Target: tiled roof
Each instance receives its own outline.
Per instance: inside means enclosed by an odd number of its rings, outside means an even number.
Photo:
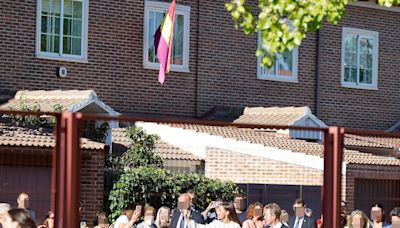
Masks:
[[[302,117],[310,111],[308,107],[244,107],[246,108],[219,106],[210,111],[204,118],[211,120],[220,120],[231,121],[235,123],[248,124],[276,125],[285,125],[283,126],[291,125]]]
[[[386,137],[373,137],[361,136],[346,134],[346,139],[345,144],[347,145],[356,146],[367,147],[382,148],[395,149],[400,148],[400,138]]]
[[[269,131],[256,130],[243,128],[222,127],[216,126],[207,126],[184,124],[171,124],[171,126],[208,134],[212,135],[221,136],[225,138],[231,138],[240,141],[246,141],[251,143],[264,145],[306,154],[322,157],[323,155],[323,145],[312,142],[308,142],[304,140],[292,139],[288,136]],[[345,149],[344,154],[344,160],[346,163],[357,164],[389,165],[400,165],[400,160],[390,156],[375,155],[370,153],[362,152],[354,150]]]
[[[161,140],[157,140],[155,144],[155,148],[154,152],[162,158],[164,159],[179,160],[191,160],[198,161],[203,160],[202,158],[198,157],[187,151],[185,151],[166,142]],[[113,149],[117,148],[120,150],[126,151],[127,147],[129,147],[130,143],[129,139],[126,135],[126,129],[124,128],[113,128],[112,131],[113,145]],[[119,144],[123,146],[123,148],[119,148]]]
[[[22,127],[13,126],[7,123],[0,123],[0,145],[9,146],[16,146],[39,147],[53,147],[55,143],[53,139],[53,134],[51,129],[42,128],[38,128]],[[90,140],[85,138],[81,138],[81,148],[86,149],[101,150],[105,148],[105,144],[96,142]]]
[[[235,123],[252,124],[275,125],[292,125],[295,121],[299,119],[306,113],[308,108],[306,107],[259,107],[250,108],[246,107],[244,110],[243,115],[239,116],[240,117],[233,121]]]
[[[22,104],[26,104],[30,108],[35,105],[39,106],[41,111],[54,111],[54,105],[61,105],[63,110],[68,110],[77,104],[85,100],[90,98],[95,93],[91,90],[72,90],[66,91],[56,90],[50,91],[38,90],[36,91],[18,91],[13,99],[10,100],[6,103],[1,105],[0,109],[5,109],[20,110]]]

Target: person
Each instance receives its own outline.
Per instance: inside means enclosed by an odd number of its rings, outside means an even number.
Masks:
[[[191,210],[198,212],[199,212],[199,211],[196,204],[197,202],[197,197],[194,190],[193,189],[189,189],[186,193],[189,195],[190,199],[190,204]]]
[[[315,219],[311,218],[306,215],[305,214],[305,209],[306,205],[303,199],[299,198],[297,199],[296,199],[293,205],[293,209],[295,213],[295,216],[289,218],[289,227],[292,228],[317,228],[317,225]]]
[[[341,203],[341,224],[343,227],[346,226],[347,222],[347,213],[346,208],[347,204],[346,201],[342,200]]]
[[[7,213],[6,217],[5,218],[5,228],[36,228],[36,225],[32,218],[30,213],[27,209],[21,208],[18,208],[14,209],[10,209]]]
[[[10,204],[6,203],[0,203],[0,228],[4,228],[5,226],[5,218],[7,214],[8,210],[10,210]]]
[[[271,228],[288,228],[288,226],[284,224],[280,221],[281,214],[281,210],[279,206],[280,205],[274,204],[276,203],[272,203],[266,205],[263,210],[264,217],[264,221],[266,225],[267,225]]]
[[[389,226],[390,225],[386,222],[385,221],[385,212],[382,205],[383,204],[377,203],[371,206],[371,219],[374,228],[384,228]]]
[[[388,226],[391,227],[395,228],[396,227],[392,225],[397,225],[397,227],[400,227],[400,207],[395,207],[390,213],[392,226]]]
[[[99,214],[98,212],[93,222],[94,226],[94,228],[107,228],[109,227],[108,220],[106,212],[100,212]]]
[[[322,228],[323,226],[323,215],[320,215],[322,216],[318,219],[317,218],[316,224],[317,222],[317,228]],[[343,228],[345,225],[347,224],[343,224],[343,222],[342,221],[341,223]]]
[[[216,209],[218,219],[214,220],[212,223],[208,224],[199,224],[189,217],[188,211],[184,212],[184,216],[186,221],[189,221],[187,228],[241,228],[240,222],[235,211],[235,209],[233,203],[227,202],[222,202]]]
[[[156,218],[155,223],[158,228],[165,226],[169,227],[170,221],[170,208],[163,206],[158,209]]]
[[[242,224],[247,218],[247,211],[245,209],[245,198],[243,194],[235,194],[234,197],[234,201],[235,211],[238,217]]]
[[[312,214],[312,212],[313,214],[312,209],[308,208],[305,208],[305,214],[306,216],[311,218],[312,216],[313,218]]]
[[[289,227],[288,223],[289,217],[289,215],[286,210],[281,210],[281,213],[280,220],[285,226]]]
[[[178,209],[174,211],[174,212],[171,218],[171,222],[170,227],[173,228],[180,228],[187,227],[188,223],[188,220],[185,220],[184,213],[187,213],[191,219],[200,224],[204,224],[205,222],[203,215],[197,212],[190,209],[190,198],[189,194],[185,193],[179,196],[178,201]]]
[[[134,205],[133,204],[129,204],[124,210],[122,215],[118,217],[116,221],[115,220],[114,228],[130,228],[137,222],[140,217],[141,213],[141,211],[137,209],[134,209]]]
[[[263,226],[263,215],[262,217],[263,205],[260,203],[257,202],[250,205],[247,211],[247,220],[244,221],[242,227],[245,228],[262,228]]]
[[[51,211],[50,211],[46,214],[45,219],[42,224],[43,225],[38,226],[38,228],[54,228],[54,213]]]
[[[156,211],[154,207],[150,206],[146,206],[144,209],[144,221],[136,226],[138,227],[136,228],[157,228],[157,226],[155,223],[155,217]]]
[[[216,208],[224,201],[220,198],[215,201],[212,201],[206,209],[206,210],[201,213],[202,214],[206,224],[213,222],[216,218],[217,220]]]
[[[24,192],[22,192],[18,195],[17,202],[17,207],[23,209],[27,209],[29,212],[31,216],[31,219],[36,222],[36,216],[35,212],[31,209],[30,208],[30,203],[29,205],[30,199],[28,193]]]
[[[350,215],[348,219],[347,226],[345,227],[350,228],[372,228],[372,224],[370,223],[368,218],[366,214],[363,211],[359,210],[354,210]]]

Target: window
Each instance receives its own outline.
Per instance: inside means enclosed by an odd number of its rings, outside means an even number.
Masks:
[[[173,42],[171,57],[171,63],[170,67],[171,71],[189,72],[189,55],[190,11],[190,7],[181,5],[176,5],[175,12]],[[143,42],[143,67],[151,69],[159,69],[158,59],[155,53],[154,42],[154,34],[161,23],[168,8],[171,3],[165,2],[145,1],[144,25]]]
[[[374,32],[365,30],[348,28],[343,28],[342,41],[342,51],[341,82],[342,86],[347,87],[365,89],[377,89],[378,56],[378,48],[379,36],[378,32]]]
[[[36,44],[36,56],[41,58],[70,61],[87,61],[87,50],[88,4],[88,0],[37,0],[37,21]]]
[[[262,57],[260,56],[258,57],[257,68],[257,77],[260,79],[291,82],[298,82],[297,74],[298,56],[298,49],[297,47],[292,50],[281,54],[277,54],[274,64],[271,68],[260,66]],[[261,35],[259,35],[258,42],[259,48],[261,45]]]

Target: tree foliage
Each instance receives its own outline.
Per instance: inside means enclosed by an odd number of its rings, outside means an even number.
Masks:
[[[231,14],[236,26],[241,28],[245,34],[252,34],[260,32],[260,36],[263,48],[259,48],[256,53],[257,56],[263,56],[262,61],[262,65],[268,66],[272,66],[276,53],[281,53],[292,50],[295,47],[300,45],[302,40],[306,37],[306,32],[315,31],[321,28],[324,19],[333,24],[337,24],[345,13],[345,7],[349,2],[349,0],[258,0],[258,9],[254,9],[244,0],[232,0],[225,5],[227,9]],[[400,0],[379,0],[380,5],[387,7],[400,4]]]
[[[185,173],[181,172],[174,172],[163,169],[159,169],[152,167],[141,167],[132,169],[125,170],[118,181],[114,185],[109,197],[110,203],[111,217],[113,221],[120,215],[123,208],[130,203],[135,203],[148,204],[158,208],[162,206],[167,206],[171,208],[175,208],[177,203],[177,199],[179,195],[189,189],[194,189],[198,198],[197,205],[202,209],[206,208],[209,203],[217,198],[221,198],[227,200],[233,200],[233,193],[240,191],[234,183],[215,180],[208,178],[203,175]]]
[[[131,167],[129,168],[147,166],[159,168],[163,168],[163,163],[162,158],[154,153],[153,151],[155,147],[155,142],[159,137],[156,135],[149,135],[145,133],[143,129],[139,127],[134,126],[127,129],[126,134],[129,139],[130,139],[131,143],[130,148],[124,154],[121,159],[121,165],[124,167]]]

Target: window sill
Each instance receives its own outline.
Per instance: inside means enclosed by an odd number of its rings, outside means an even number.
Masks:
[[[36,54],[36,57],[40,59],[53,60],[60,61],[73,62],[84,63],[88,63],[88,62],[87,58],[83,58],[79,57],[75,58],[76,57],[60,56],[54,56],[41,53],[42,54]]]
[[[284,82],[293,83],[298,83],[298,82],[297,78],[292,78],[288,79],[284,78],[273,77],[265,76],[257,76],[257,79],[261,80],[272,81]]]
[[[347,88],[357,89],[366,90],[378,90],[378,87],[376,86],[371,86],[361,85],[351,84],[347,84],[342,82],[341,85],[342,87]]]
[[[190,73],[190,72],[189,68],[181,66],[174,65],[170,65],[170,71],[173,72],[177,72]],[[159,65],[157,64],[144,64],[143,67],[145,69],[155,70],[159,70]]]

